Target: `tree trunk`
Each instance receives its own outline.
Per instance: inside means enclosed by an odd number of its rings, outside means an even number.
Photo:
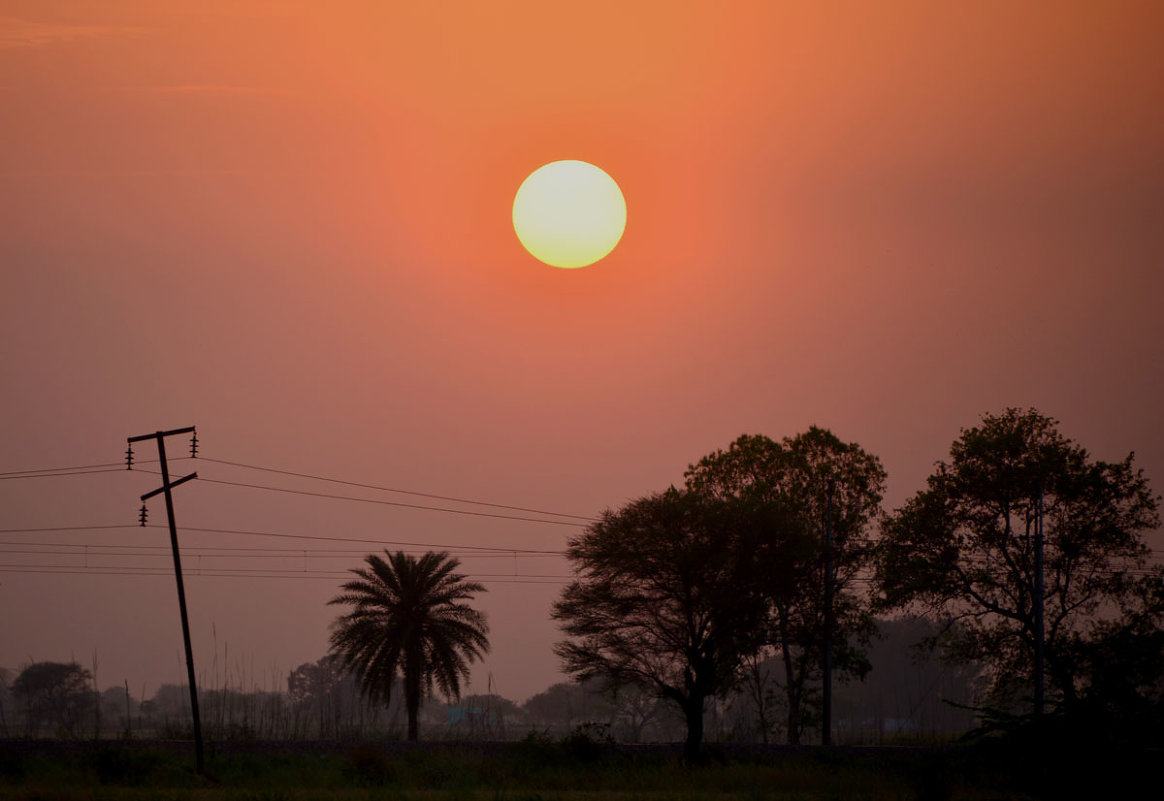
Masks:
[[[753,699],[756,703],[758,723],[763,744],[768,745],[771,726],[768,715],[767,695],[765,691],[765,678],[762,668],[761,655],[757,654],[748,661],[748,676],[750,680],[749,688],[754,694]]]
[[[791,628],[787,608],[777,605],[778,634],[785,679],[785,692],[788,709],[787,720],[787,740],[790,745],[799,745],[801,732],[801,697],[800,686],[797,679],[789,633]]]
[[[407,701],[408,729],[407,737],[408,741],[416,742],[419,738],[418,725],[418,709],[419,705],[418,700],[410,697]]]
[[[405,696],[408,724],[407,740],[414,742],[419,740],[418,725],[418,715],[421,697],[421,668],[419,656],[409,652],[406,657],[404,683]]]
[[[703,735],[704,722],[703,715],[703,696],[692,694],[682,703],[687,727],[687,735],[683,749],[683,757],[686,762],[693,763],[699,760]]]
[[[785,673],[785,691],[788,709],[787,722],[787,740],[790,745],[800,745],[801,723],[800,692],[796,677],[790,645],[785,638],[781,644],[782,659]]]
[[[787,737],[789,745],[799,745],[801,732],[801,707],[799,690],[793,685],[789,685],[787,693],[788,705],[787,732]]]
[[[407,739],[414,742],[419,740],[418,721],[418,716],[420,701],[419,682],[406,681],[406,705],[408,725]]]

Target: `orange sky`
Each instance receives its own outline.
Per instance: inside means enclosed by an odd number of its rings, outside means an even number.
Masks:
[[[686,465],[744,432],[786,437],[818,423],[880,455],[889,473],[890,506],[914,492],[962,427],[1006,406],[1038,406],[1101,459],[1133,451],[1158,488],[1164,487],[1162,261],[1164,254],[1164,10],[1155,2],[1046,3],[514,2],[449,3],[103,0],[0,2],[0,406],[5,418],[0,471],[116,461],[126,436],[197,423],[206,456],[416,490],[589,515],[679,480]],[[0,615],[0,666],[100,652],[101,681],[153,686],[182,678],[172,580],[0,572]],[[179,525],[554,550],[571,528],[301,498],[195,482],[177,491]],[[324,653],[333,582],[192,577],[188,587],[197,661],[226,643],[262,669],[291,668]],[[554,271],[524,254],[509,223],[513,192],[533,168],[560,157],[590,160],[619,180],[629,205],[626,235],[611,257],[584,271]],[[557,679],[548,609],[560,586],[492,583],[487,598],[495,651],[473,680],[520,700]],[[130,523],[156,476],[118,474],[0,482],[4,528]],[[37,535],[43,542],[156,543],[162,531]],[[174,467],[241,482],[262,478],[214,464]],[[563,575],[563,562],[518,559],[519,574]],[[252,545],[251,539],[189,534],[183,544]],[[64,557],[0,554],[6,564],[44,563]]]

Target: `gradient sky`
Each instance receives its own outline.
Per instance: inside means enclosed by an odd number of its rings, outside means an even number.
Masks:
[[[1164,6],[1156,2],[534,2],[427,3],[165,0],[0,1],[0,472],[118,461],[128,436],[197,424],[202,456],[424,492],[589,516],[680,480],[685,466],[746,432],[790,437],[817,423],[879,455],[889,473],[888,508],[916,491],[962,429],[1008,406],[1037,407],[1102,460],[1135,455],[1157,489],[1164,488],[1164,277]],[[132,524],[157,475],[124,473],[0,481],[0,542],[89,543],[91,554],[14,553],[39,547],[0,545],[4,565],[157,566],[158,577],[0,572],[0,666],[97,656],[101,685],[129,682],[135,695],[184,678],[174,585],[164,557],[99,556],[99,545],[167,545],[164,529],[11,533],[14,528]],[[175,491],[179,526],[515,549],[561,550],[572,527],[304,497],[195,480]],[[274,690],[287,669],[323,656],[338,579],[187,578],[197,668],[209,684],[227,672]],[[575,272],[545,267],[523,251],[509,223],[513,192],[533,168],[564,157],[592,161],[618,180],[629,204],[626,236],[607,260]],[[562,583],[504,583],[494,574],[480,603],[492,623],[493,654],[474,671],[473,687],[521,700],[559,679],[549,607]],[[362,544],[343,543],[346,554],[187,559],[186,567],[341,570],[358,565]],[[436,502],[180,460],[174,474],[413,502]],[[569,571],[561,557],[464,558],[467,573],[562,576]],[[185,532],[183,547],[321,548],[328,543]],[[160,498],[149,505],[153,524],[166,520]]]

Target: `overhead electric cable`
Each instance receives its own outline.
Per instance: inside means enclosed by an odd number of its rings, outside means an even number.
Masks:
[[[102,469],[82,470],[73,471],[40,473],[35,473],[16,475],[11,474],[5,475],[0,475],[0,481],[30,479],[63,477],[68,476],[89,475],[102,473],[121,472],[125,472],[124,468],[106,468]]]
[[[171,577],[173,572],[162,569],[121,567],[115,569],[75,567],[71,568],[11,565],[0,564],[0,573],[51,575],[98,575],[160,577]],[[346,577],[347,573],[336,571],[329,573],[317,571],[251,572],[216,572],[220,569],[207,569],[200,571],[195,570],[188,575],[192,578],[206,577],[213,578],[262,578],[299,580],[312,579],[334,581]],[[568,578],[559,579],[523,578],[521,574],[514,576],[481,579],[484,584],[529,584],[560,585],[573,580]]]
[[[461,515],[520,521],[582,528],[585,523],[560,520],[552,520],[479,511],[455,509],[394,501],[331,494],[264,485],[207,478],[199,476],[200,484],[214,484],[247,488],[311,497],[373,504],[430,511],[435,511]]]
[[[568,518],[589,522],[595,522],[596,518],[588,516],[550,511],[542,509],[474,500],[459,497],[414,491],[374,484],[351,481],[280,469],[246,464],[237,462],[206,457],[198,457],[200,461],[265,472],[356,487],[466,504]]]
[[[457,545],[335,536],[292,534],[275,532],[233,529],[183,526],[182,531],[187,532],[237,535],[326,542],[345,542],[383,546],[387,545],[420,548],[430,550],[435,548],[451,552],[460,551],[502,554],[511,556],[515,553],[522,555],[557,556],[566,554],[564,550],[539,549],[499,546]],[[49,533],[63,533],[123,529],[141,530],[141,525],[117,524],[113,525],[98,525],[51,527],[0,529],[0,534]],[[147,524],[146,529],[166,529],[162,524]]]
[[[0,473],[0,478],[11,477],[21,477],[31,475],[43,475],[66,474],[81,472],[128,472],[124,462],[117,463],[100,463],[59,467],[5,471]],[[134,464],[156,464],[158,459],[147,459],[139,461],[135,460]]]
[[[298,575],[304,572],[345,578],[352,574],[351,570],[284,568],[241,568],[221,567],[199,568],[195,566],[186,568],[191,575],[216,573],[231,574],[243,572],[260,572],[274,575],[279,574]],[[88,570],[160,571],[167,572],[163,567],[126,565],[82,565],[26,563],[0,564],[0,568]],[[530,578],[571,580],[571,575],[508,573],[467,573],[463,575],[468,578]]]
[[[0,529],[0,533],[5,534],[28,533],[57,533],[70,532],[140,528],[140,525],[120,524],[110,525],[88,525],[18,528]]]
[[[44,555],[86,553],[93,555],[111,555],[128,551],[142,551],[150,553],[127,553],[128,556],[146,556],[168,553],[168,546],[114,544],[108,543],[52,543],[8,540],[0,542],[0,553],[40,554]],[[236,556],[249,559],[248,554],[272,558],[307,555],[320,558],[347,558],[351,556],[367,554],[368,549],[219,546],[195,546],[182,548],[184,553],[194,556]],[[463,552],[458,546],[452,546],[447,550],[452,555],[475,559],[510,559],[516,556],[540,558],[561,555],[556,552],[523,553],[512,549],[493,552]],[[11,550],[12,547],[31,548],[31,550]],[[58,550],[36,550],[42,548],[54,548]],[[108,550],[114,553],[103,554]],[[418,549],[416,553],[425,552]]]
[[[423,543],[391,540],[342,537],[327,537],[319,535],[303,535],[244,530],[190,527],[183,527],[183,531],[256,536],[290,539],[335,542],[349,542],[380,545],[389,545],[424,548],[428,549],[437,548],[444,550],[459,550],[509,554],[562,555],[566,551],[517,548],[498,546],[479,546],[451,545],[436,543]]]
[[[87,470],[99,468],[119,468],[124,471],[124,463],[98,463],[100,464],[79,465],[51,468],[33,469],[19,470],[0,472],[0,477],[22,474],[53,473],[68,471],[74,471]]]

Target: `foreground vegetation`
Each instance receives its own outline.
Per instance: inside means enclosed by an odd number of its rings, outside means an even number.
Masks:
[[[0,743],[0,799],[58,801],[77,799],[238,799],[272,801],[279,799],[630,799],[971,799],[1070,797],[1115,790],[1111,780],[1131,783],[1144,778],[1158,755],[1074,748],[1060,739],[1005,738],[942,748],[847,748],[782,747],[713,751],[698,765],[684,764],[675,746],[628,747],[599,742],[580,733],[557,742],[533,737],[521,742],[446,745],[387,742],[340,745],[335,743],[235,742],[212,746],[205,776],[195,774],[188,742],[131,742],[114,745],[83,742],[11,741]]]

